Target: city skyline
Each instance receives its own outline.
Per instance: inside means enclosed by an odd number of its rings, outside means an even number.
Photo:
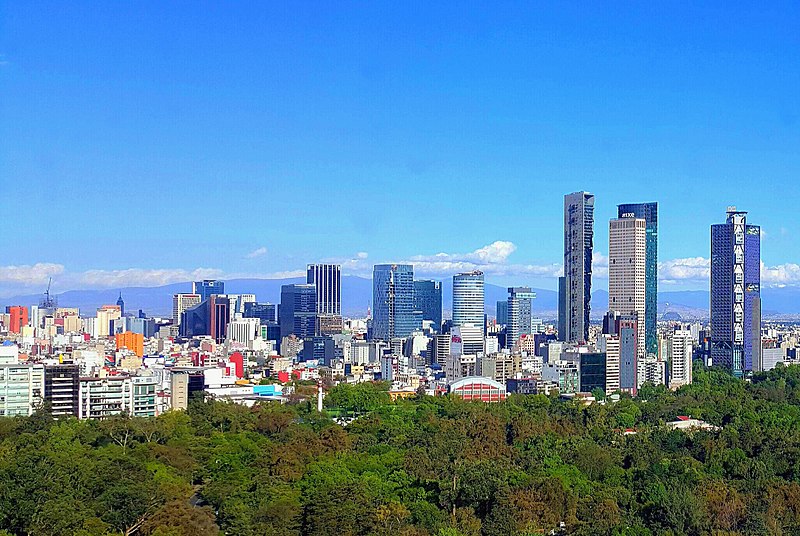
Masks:
[[[662,287],[705,288],[710,243],[705,229],[726,205],[746,206],[765,231],[761,255],[769,268],[762,284],[800,284],[798,222],[775,204],[776,192],[787,207],[798,202],[796,148],[800,143],[797,66],[795,35],[784,22],[798,13],[708,6],[634,6],[622,19],[597,5],[582,7],[592,15],[582,18],[574,7],[505,6],[461,11],[447,6],[354,8],[345,4],[337,12],[298,7],[299,17],[271,5],[187,15],[176,6],[124,6],[119,11],[76,6],[51,19],[36,16],[39,7],[9,2],[1,8],[10,22],[0,35],[1,124],[0,173],[5,187],[0,208],[12,214],[23,200],[29,207],[49,207],[59,226],[37,225],[5,235],[13,253],[0,266],[0,294],[11,295],[43,290],[52,275],[55,290],[154,285],[207,278],[266,277],[301,273],[305,263],[342,263],[344,274],[369,274],[372,263],[415,263],[418,276],[440,278],[476,268],[498,283],[555,289],[561,249],[559,229],[561,198],[565,192],[587,190],[597,195],[596,221],[608,221],[620,203],[659,201]],[[199,211],[197,202],[181,203],[182,196],[212,190],[219,206],[266,209],[271,215],[266,225],[234,224],[231,209]],[[380,200],[398,184],[418,193],[387,215]],[[236,30],[223,40],[206,40],[206,26]],[[607,253],[606,233],[598,233],[595,252]],[[424,192],[442,192],[431,212]],[[473,33],[487,23],[499,33]],[[132,27],[126,22],[145,17],[149,24]],[[176,44],[174,26],[188,29]],[[601,277],[604,259],[599,255],[595,276]],[[403,221],[403,241],[395,232]],[[275,202],[285,196],[298,204]]]

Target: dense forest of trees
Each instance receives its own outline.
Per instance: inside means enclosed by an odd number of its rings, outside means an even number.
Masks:
[[[758,375],[750,384],[713,370],[696,370],[695,383],[676,392],[645,386],[639,398],[588,407],[543,396],[512,396],[507,402],[493,405],[424,396],[391,403],[383,385],[338,386],[330,391],[325,403],[362,416],[344,428],[316,410],[313,401],[250,408],[222,402],[194,401],[187,412],[171,412],[152,419],[117,418],[99,422],[51,419],[45,411],[28,418],[0,419],[0,535],[136,535],[148,536],[295,535],[490,536],[548,534],[604,535],[800,534],[800,366]],[[662,424],[684,413],[723,427],[719,432],[669,431]],[[635,428],[638,434],[622,436],[624,428]]]

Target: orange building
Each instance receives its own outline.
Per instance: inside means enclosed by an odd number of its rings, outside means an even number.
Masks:
[[[28,309],[24,306],[10,306],[6,308],[6,313],[9,314],[10,318],[8,329],[9,333],[13,333],[17,334],[21,332],[22,327],[28,326]]]
[[[117,350],[125,348],[136,353],[137,356],[142,357],[143,355],[143,335],[141,334],[130,332],[125,332],[115,335],[116,346]]]

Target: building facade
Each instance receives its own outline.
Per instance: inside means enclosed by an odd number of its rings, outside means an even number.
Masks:
[[[618,205],[618,218],[629,218],[644,219],[646,223],[645,272],[645,313],[644,317],[645,349],[647,354],[656,354],[658,350],[657,319],[658,297],[658,204],[654,202],[644,203],[626,204]]]
[[[342,332],[341,295],[341,266],[336,264],[308,264],[307,269],[307,279],[306,283],[315,285],[316,293],[317,334],[330,335]]]
[[[295,335],[302,339],[313,337],[316,332],[316,316],[317,296],[315,284],[290,284],[281,286],[281,300],[279,310],[279,320],[281,339],[290,335]]]
[[[625,315],[635,315],[638,320],[637,347],[637,357],[642,358],[645,354],[646,265],[646,220],[637,218],[611,219],[609,226],[609,310],[619,312]]]
[[[475,271],[457,274],[453,276],[453,297],[452,326],[472,325],[484,327],[485,304],[484,275],[482,271]]]
[[[435,332],[440,332],[442,325],[442,285],[440,281],[426,280],[416,280],[414,283],[414,310],[422,313],[422,319],[431,321]]]
[[[512,348],[519,342],[521,335],[530,335],[532,331],[532,303],[535,296],[530,287],[510,287],[508,290],[509,296],[507,300],[507,347]]]
[[[414,274],[412,265],[396,264],[374,265],[373,276],[373,302],[372,339],[388,341],[396,337],[406,337],[421,326],[416,325],[418,319],[414,314]]]
[[[565,196],[564,205],[564,263],[563,312],[558,313],[564,320],[564,340],[570,342],[584,342],[588,340],[590,311],[592,271],[594,212],[595,195],[585,192],[576,192]]]
[[[760,274],[760,226],[748,225],[745,212],[729,206],[726,223],[711,226],[711,359],[713,365],[724,367],[737,377],[741,377],[759,368],[761,344],[760,329],[761,321]]]
[[[224,294],[224,281],[211,280],[209,279],[198,282],[193,282],[193,286],[192,293],[200,296],[200,301],[204,301],[213,295],[220,295]]]

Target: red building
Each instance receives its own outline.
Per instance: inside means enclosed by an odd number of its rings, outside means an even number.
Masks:
[[[507,395],[505,386],[503,384],[485,377],[472,376],[461,379],[452,383],[450,387],[450,393],[458,396],[466,400],[471,400],[487,402],[498,402],[506,399]]]
[[[21,306],[6,306],[6,313],[9,314],[10,318],[8,329],[9,333],[20,334],[22,327],[27,326],[29,320],[28,317],[28,311],[27,307]]]

